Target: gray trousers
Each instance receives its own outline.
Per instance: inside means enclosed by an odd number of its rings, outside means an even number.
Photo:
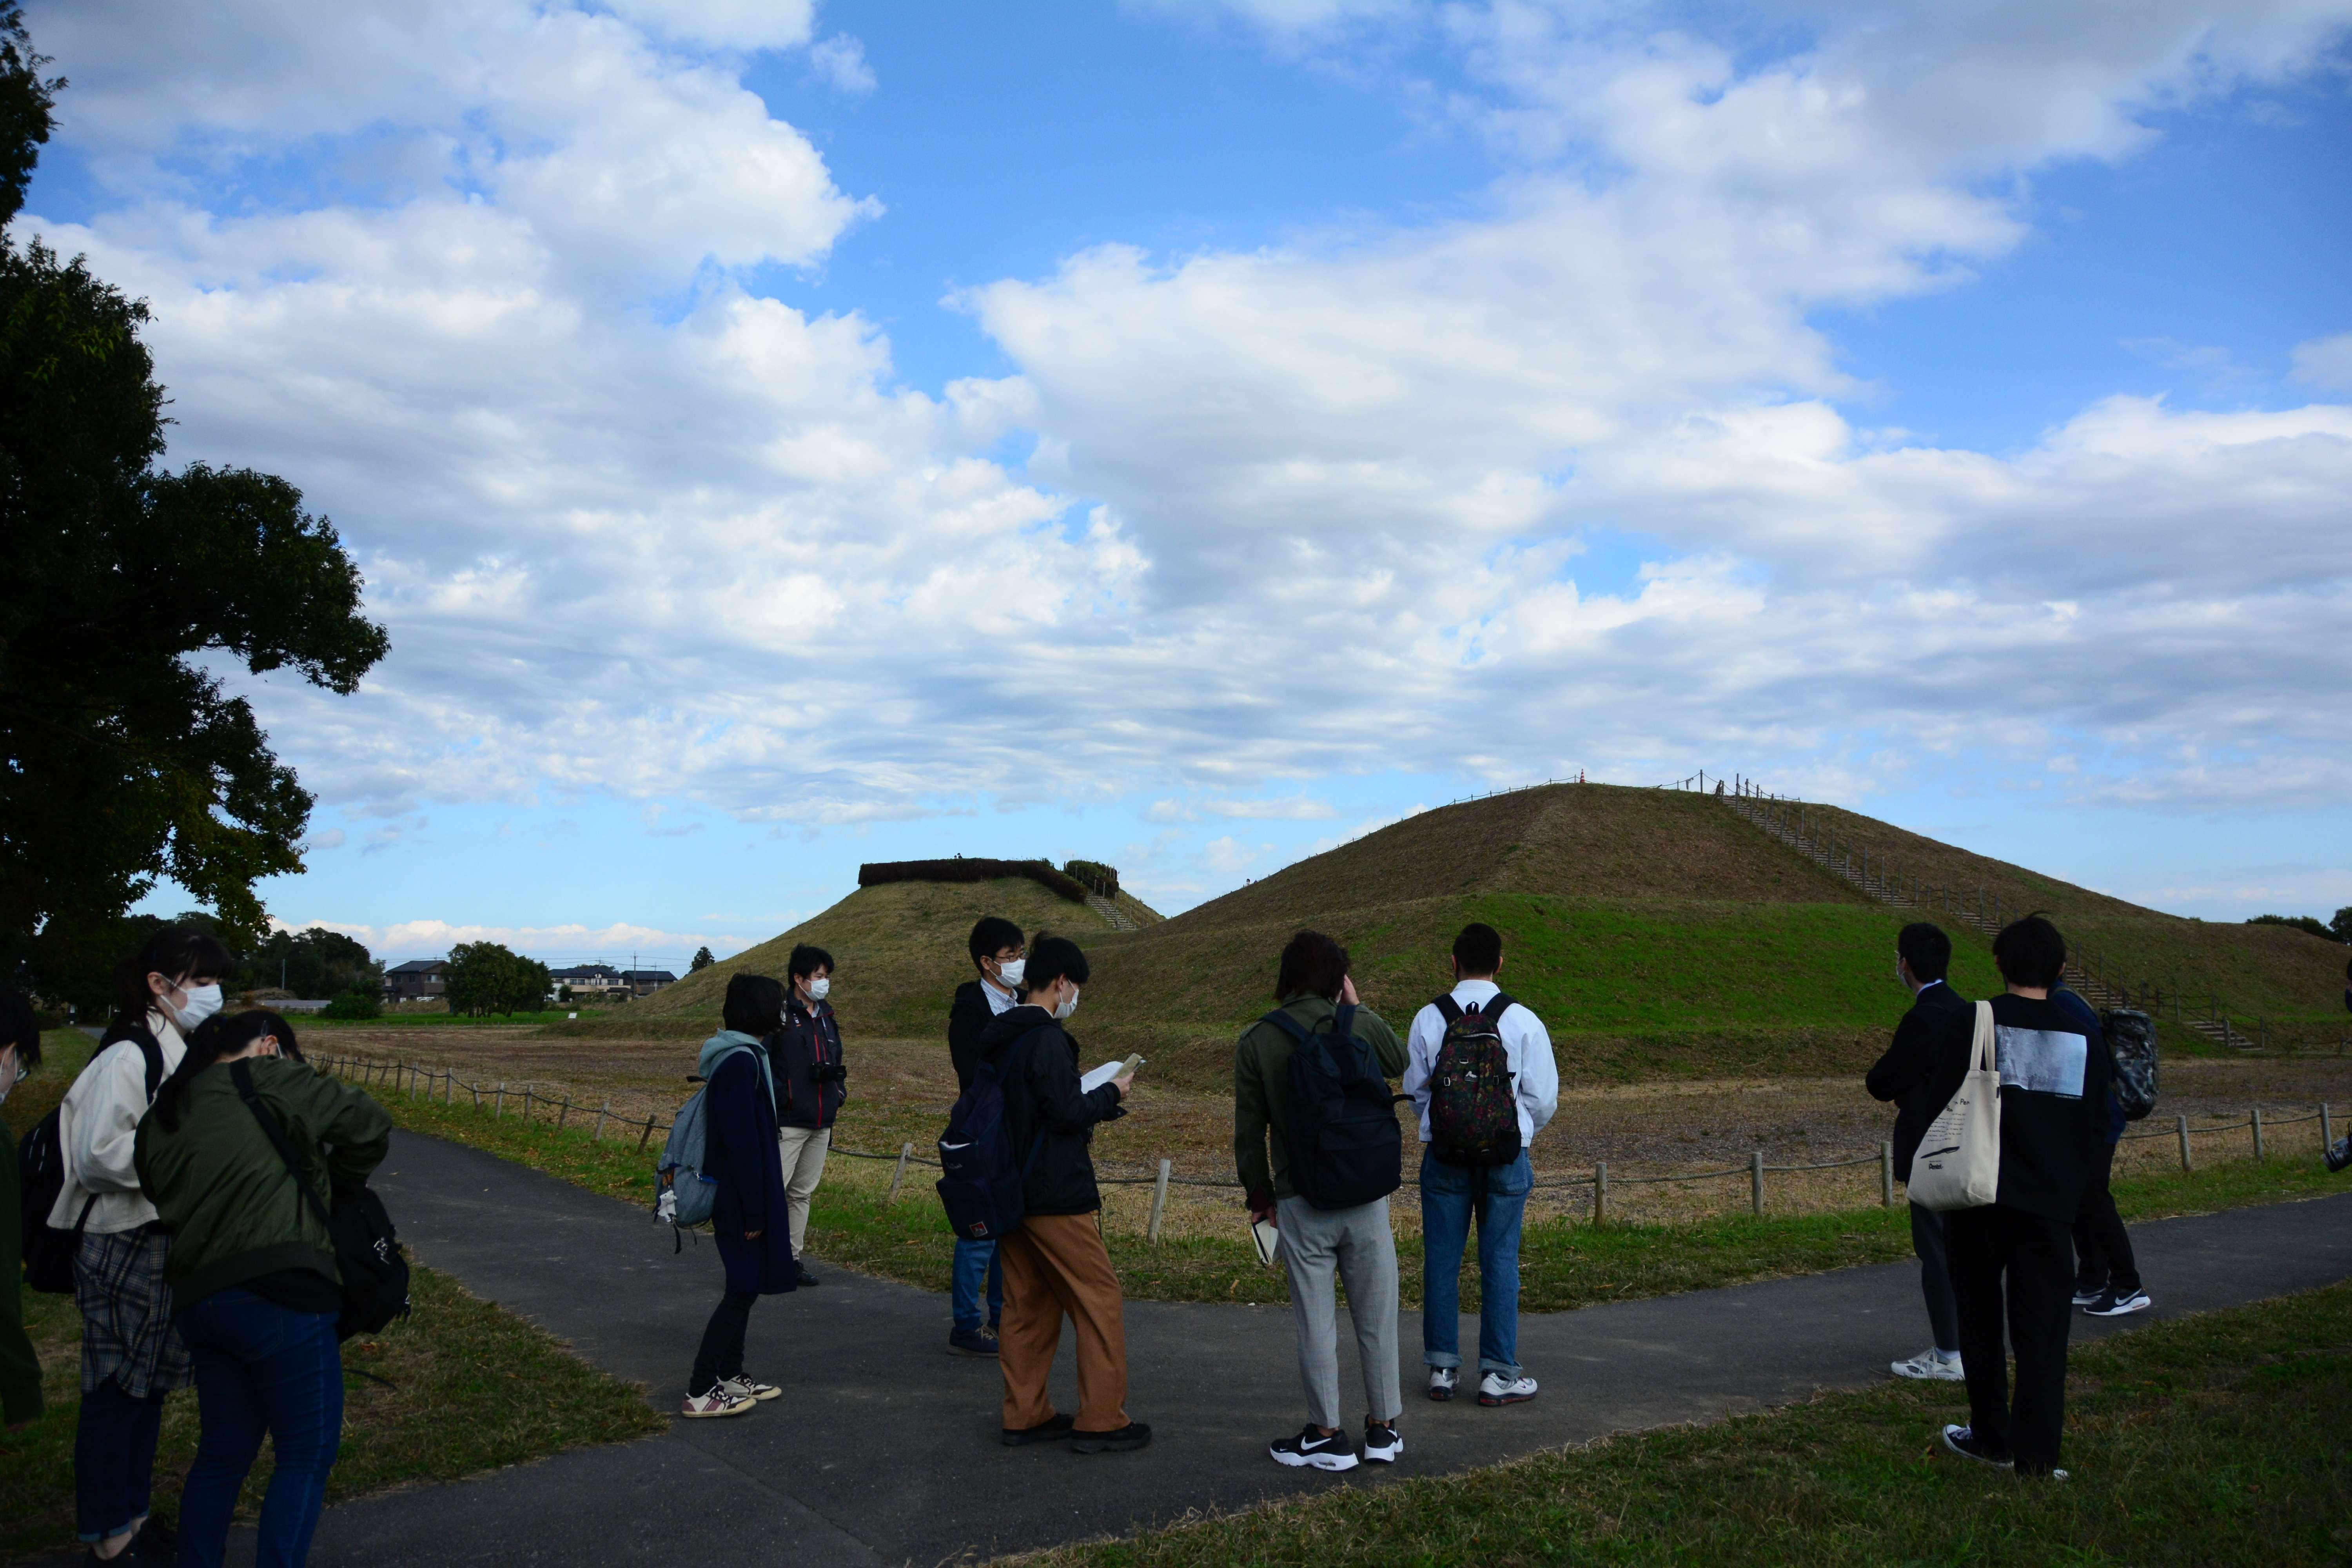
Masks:
[[[1392,1421],[1401,1412],[1398,1326],[1398,1268],[1386,1198],[1343,1210],[1321,1211],[1298,1197],[1281,1199],[1276,1208],[1281,1256],[1287,1276],[1297,1333],[1299,1366],[1313,1424],[1331,1429],[1341,1426],[1336,1310],[1336,1284],[1345,1282],[1370,1417],[1378,1421]]]
[[[1910,1206],[1912,1235],[1916,1254],[1920,1260],[1922,1286],[1936,1348],[1948,1353],[1958,1354],[1959,1346],[1957,1302],[1949,1273],[1943,1214],[1913,1203]]]

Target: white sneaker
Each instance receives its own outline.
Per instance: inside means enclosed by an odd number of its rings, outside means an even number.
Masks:
[[[749,1413],[757,1403],[752,1399],[728,1394],[723,1384],[715,1386],[708,1393],[699,1396],[690,1395],[682,1404],[680,1414],[684,1418],[704,1418],[733,1416]]]
[[[1428,1395],[1432,1400],[1445,1401],[1454,1397],[1458,1383],[1458,1369],[1450,1367],[1433,1367],[1429,1370]]]
[[[1962,1360],[1956,1352],[1948,1360],[1940,1351],[1932,1348],[1910,1358],[1891,1363],[1890,1371],[1898,1377],[1938,1381],[1963,1381],[1965,1376]]]
[[[1496,1406],[1532,1400],[1538,1394],[1538,1381],[1523,1373],[1515,1376],[1498,1372],[1489,1372],[1483,1378],[1479,1387],[1478,1403],[1483,1406]]]
[[[736,1377],[721,1379],[718,1386],[719,1390],[733,1397],[756,1401],[770,1401],[781,1396],[781,1388],[753,1380],[740,1374]]]

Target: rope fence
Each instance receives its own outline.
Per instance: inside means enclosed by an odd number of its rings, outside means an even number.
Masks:
[[[1897,1181],[1892,1142],[1882,1142],[1874,1152],[1833,1160],[1790,1163],[1768,1163],[1763,1149],[1753,1150],[1748,1163],[1718,1171],[1612,1176],[1606,1162],[1597,1162],[1591,1173],[1551,1177],[1532,1183],[1531,1192],[1590,1188],[1593,1193],[1592,1217],[1597,1224],[1609,1217],[1611,1188],[1748,1178],[1751,1213],[1767,1213],[1768,1176],[1878,1165],[1882,1206],[1895,1207]],[[330,1057],[311,1058],[335,1075],[368,1086],[394,1088],[413,1098],[455,1106],[461,1092],[474,1107],[503,1120],[511,1090],[508,1083],[462,1082],[452,1069],[424,1068],[405,1062]],[[2333,1106],[2324,1101],[2310,1114],[2270,1117],[2252,1105],[2245,1120],[2191,1126],[2188,1115],[2176,1115],[2172,1126],[2122,1133],[2125,1142],[2172,1137],[2178,1142],[2179,1168],[2184,1173],[2196,1171],[2193,1137],[2251,1130],[2254,1159],[2268,1158],[2268,1133],[2281,1128],[2317,1122],[2323,1152],[2335,1142]],[[640,1121],[614,1113],[609,1099],[592,1108],[541,1093],[527,1083],[520,1092],[519,1116],[534,1124],[541,1109],[555,1130],[563,1131],[575,1113],[586,1123],[593,1109],[592,1142],[604,1142],[609,1126],[623,1139],[635,1131],[636,1150],[646,1152],[656,1131],[667,1134],[672,1125],[650,1114]],[[1155,1189],[1147,1234],[1150,1241],[1159,1241],[1168,1192],[1172,1187],[1240,1192],[1239,1181],[1177,1176],[1171,1160],[1162,1158],[1154,1175],[1097,1177],[1101,1186],[1150,1186]],[[896,1163],[885,1205],[896,1203],[908,1165],[941,1169],[939,1160],[917,1153],[915,1142],[906,1141],[897,1152],[862,1151],[834,1145],[827,1153],[849,1159]]]

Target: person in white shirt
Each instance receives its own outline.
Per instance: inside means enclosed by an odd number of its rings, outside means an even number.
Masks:
[[[1460,1375],[1459,1277],[1474,1217],[1477,1223],[1481,1293],[1478,1403],[1492,1406],[1532,1400],[1538,1385],[1517,1362],[1518,1252],[1525,1202],[1533,1184],[1528,1147],[1558,1110],[1558,1071],[1548,1030],[1533,1011],[1503,992],[1496,980],[1502,963],[1502,937],[1491,926],[1475,922],[1463,930],[1452,948],[1456,986],[1417,1014],[1411,1027],[1402,1088],[1417,1106],[1425,1152],[1420,1173],[1424,1257],[1423,1340],[1431,1399],[1452,1399]],[[1507,1089],[1475,1059],[1498,1047],[1508,1079]],[[1452,1060],[1445,1054],[1450,1027],[1456,1038]]]
[[[75,1297],[83,1318],[79,1406],[75,1449],[78,1534],[96,1561],[172,1562],[177,1540],[161,1522],[149,1521],[152,1473],[164,1396],[191,1381],[191,1355],[173,1325],[173,1294],[163,1277],[171,1238],[141,1185],[134,1162],[138,1126],[165,1079],[186,1054],[185,1036],[221,1008],[220,984],[235,964],[224,944],[201,931],[165,926],[116,969],[116,1013],[96,1054],[68,1090],[58,1111],[64,1182],[47,1223],[79,1234],[74,1266]]]

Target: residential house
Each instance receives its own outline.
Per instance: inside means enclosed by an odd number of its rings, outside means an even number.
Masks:
[[[436,958],[409,961],[386,969],[384,975],[384,999],[390,1003],[446,1000],[447,960]]]

